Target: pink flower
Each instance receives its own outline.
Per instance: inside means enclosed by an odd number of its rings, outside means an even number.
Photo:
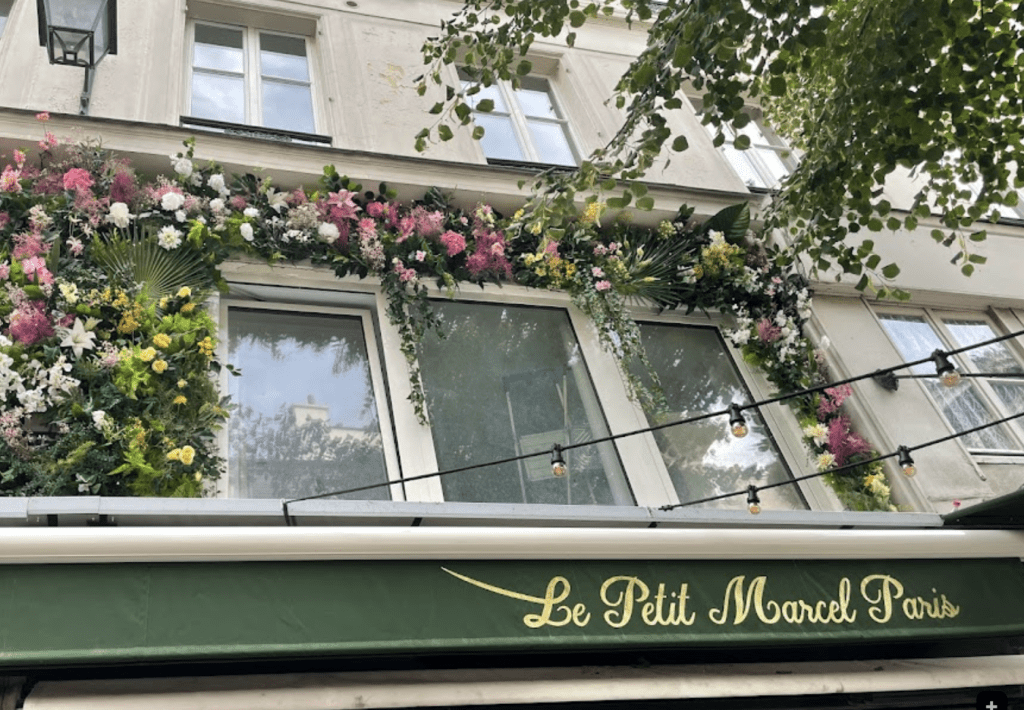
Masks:
[[[43,244],[41,236],[34,234],[21,234],[14,237],[14,241],[15,247],[12,253],[13,259],[25,259],[33,257],[37,257],[47,251],[47,247]]]
[[[241,211],[247,207],[247,203],[243,196],[238,195],[234,195],[229,199],[228,203],[234,210]]]
[[[72,255],[76,257],[81,255],[84,250],[84,244],[78,238],[70,237],[67,242],[67,244]]]
[[[402,262],[396,258],[393,267],[393,271],[398,275],[401,282],[406,283],[415,279],[416,277],[416,271],[411,268],[406,268]]]
[[[23,168],[26,161],[27,156],[23,151],[16,149],[13,152],[15,160],[16,165],[19,170]]]
[[[55,334],[53,328],[46,316],[44,303],[36,301],[28,301],[21,304],[11,315],[9,333],[17,341],[25,345],[32,345]]]
[[[773,324],[768,319],[761,319],[757,324],[757,331],[759,339],[764,343],[769,344],[776,341],[781,337],[781,328]]]
[[[838,410],[844,401],[852,395],[852,387],[848,384],[844,384],[824,390],[820,397],[818,412],[818,417],[820,421],[824,421],[828,416]]]
[[[330,215],[333,220],[354,219],[357,213],[361,209],[351,200],[357,193],[343,190],[335,193],[330,193],[327,202],[329,206]]]
[[[850,419],[845,416],[840,416],[830,421],[828,429],[828,442],[827,447],[834,457],[836,466],[843,466],[851,456],[866,453],[872,450],[871,445],[858,434],[850,432]]]
[[[358,230],[361,241],[369,241],[377,239],[376,222],[370,217],[359,219],[358,226]]]
[[[22,260],[21,265],[26,277],[35,276],[34,282],[40,285],[53,284],[53,275],[47,268],[43,259],[39,255]]]
[[[111,183],[110,196],[112,202],[122,202],[128,205],[134,200],[138,190],[135,181],[134,175],[127,170],[116,173]]]
[[[57,146],[59,142],[55,135],[51,131],[46,131],[45,134],[44,139],[38,143],[41,149],[48,150]]]
[[[10,265],[5,262],[2,264],[0,264],[0,278],[5,280],[9,278],[10,272]]]
[[[544,249],[544,253],[550,256],[555,257],[559,257],[558,244],[557,242],[551,241],[546,244]]]
[[[22,188],[20,181],[21,173],[8,164],[0,175],[0,192],[16,193],[21,192]]]
[[[606,280],[601,280],[595,283],[595,289],[598,291],[606,291],[611,289],[612,285],[610,281]]]
[[[440,240],[442,244],[446,247],[448,256],[453,257],[465,251],[466,245],[465,238],[460,234],[454,231],[448,230],[441,235]]]
[[[414,233],[415,226],[415,220],[411,216],[407,216],[400,219],[398,224],[399,232],[399,237],[397,241],[401,242],[405,240]]]
[[[607,247],[601,244],[599,244],[593,248],[593,254],[596,256],[602,256],[608,254],[609,250]]]
[[[37,113],[35,117],[38,121],[44,122],[50,120],[50,114],[46,111],[42,111],[44,112]]]
[[[425,251],[420,250],[415,252],[414,259],[419,262],[423,262],[426,258],[427,255]]]
[[[387,206],[378,202],[371,202],[366,207],[366,212],[372,217],[376,219],[380,219],[386,215],[388,210]]]
[[[304,188],[299,187],[288,196],[287,200],[290,205],[295,206],[304,204],[308,202],[308,198],[303,189]]]
[[[65,190],[72,191],[83,191],[87,190],[94,184],[91,176],[86,170],[79,168],[72,168],[65,173],[63,177],[63,185]]]
[[[496,278],[512,279],[513,274],[511,265],[505,256],[505,242],[504,235],[500,232],[487,232],[478,233],[475,252],[467,260],[467,267],[473,277],[478,279],[490,276]],[[498,244],[502,245],[500,249],[494,247]],[[452,231],[445,234],[454,234]]]
[[[4,229],[8,225],[10,221],[10,215],[6,212],[0,212],[0,230]]]
[[[443,231],[444,219],[444,214],[439,211],[429,211],[419,205],[413,211],[411,215],[415,221],[415,231],[422,237],[426,238],[438,235]]]
[[[592,267],[592,275],[596,278],[602,278],[606,275],[601,267]]]

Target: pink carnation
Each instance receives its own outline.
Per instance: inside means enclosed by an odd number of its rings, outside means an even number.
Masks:
[[[371,202],[366,207],[367,214],[376,219],[380,219],[387,214],[388,210],[387,205],[377,202]]]
[[[8,164],[0,175],[0,192],[16,193],[21,192],[22,187],[20,183],[20,179],[21,175],[20,171],[16,170]]]
[[[10,265],[5,262],[0,265],[0,278],[5,280],[9,278],[10,272]]]
[[[427,238],[435,236],[439,234],[443,231],[444,223],[444,214],[439,211],[429,211],[421,206],[417,206],[413,211],[411,215],[415,221],[415,229],[417,234],[422,237]]]
[[[415,227],[415,220],[412,216],[401,217],[398,224],[399,234],[399,242],[403,241],[413,234]]]
[[[81,168],[72,168],[65,173],[63,177],[63,185],[65,190],[72,191],[84,191],[89,189],[94,183],[94,182],[89,172]]]
[[[448,256],[453,257],[466,250],[466,242],[464,236],[458,233],[450,230],[443,233],[440,238],[441,243],[446,247]]]
[[[372,218],[361,218],[358,223],[358,230],[361,241],[370,241],[377,238],[376,223]]]
[[[612,285],[610,281],[606,280],[600,280],[595,283],[595,289],[598,291],[606,291],[611,289]]]
[[[230,207],[236,210],[240,211],[244,210],[247,206],[247,202],[243,197],[239,195],[235,195],[230,198],[228,203]]]
[[[126,204],[132,203],[135,198],[138,191],[135,181],[134,175],[127,170],[116,173],[111,183],[110,196],[112,202],[122,202]]]

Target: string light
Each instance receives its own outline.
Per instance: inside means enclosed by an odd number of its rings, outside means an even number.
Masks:
[[[938,349],[933,352],[931,357],[935,364],[938,377],[943,385],[947,387],[952,387],[958,384],[961,380],[961,376],[944,351]]]
[[[567,472],[567,466],[563,456],[561,445],[557,444],[553,445],[551,452],[551,460],[552,474],[556,477],[564,477]]]
[[[747,489],[747,497],[748,509],[750,513],[755,515],[761,513],[760,501],[758,495],[758,488],[754,485],[749,485]]]
[[[733,435],[738,438],[744,438],[748,433],[748,429],[745,418],[743,417],[740,406],[733,402],[729,407],[730,420],[729,421],[731,430]]]
[[[908,447],[902,445],[897,448],[898,464],[907,477],[913,477],[916,473],[916,467],[912,458]]]
[[[732,415],[740,413],[743,408],[755,408],[826,390],[830,388],[871,378],[878,378],[897,371],[929,362],[935,362],[940,376],[949,369],[955,374],[954,384],[959,381],[960,375],[948,360],[949,356],[1019,337],[1024,336],[1024,330],[1009,333],[946,352],[938,350],[928,357],[856,376],[788,393],[745,405],[732,404],[729,408],[705,413],[645,428],[606,436],[565,446],[555,445],[559,454],[564,450],[594,445],[691,423],[730,414],[730,425],[734,424]],[[400,484],[520,461],[544,452],[516,456],[388,481],[306,496],[282,501],[283,514],[287,525],[294,525],[288,506],[292,503],[360,492]],[[804,480],[851,469],[897,456],[899,451],[843,466],[762,486],[759,490],[795,484]],[[941,443],[1024,416],[1022,412],[1011,416],[914,446],[915,450]],[[662,506],[662,511],[740,495],[747,491],[742,490],[709,498]],[[555,472],[555,447],[552,452],[553,475],[560,475]],[[946,370],[939,370],[943,362],[948,363]],[[567,469],[562,459],[563,476]],[[745,422],[740,414],[739,418],[745,427]],[[907,449],[908,459],[910,447],[902,447]]]

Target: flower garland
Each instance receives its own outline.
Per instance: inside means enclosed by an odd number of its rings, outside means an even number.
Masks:
[[[412,204],[399,204],[385,184],[369,193],[328,166],[316,191],[275,189],[268,177],[228,176],[215,164],[196,165],[193,141],[171,159],[172,176],[144,183],[126,163],[90,144],[62,144],[48,132],[38,151],[38,168],[19,150],[0,176],[0,395],[0,492],[19,495],[202,495],[205,481],[217,478],[225,469],[213,446],[214,435],[229,414],[211,377],[227,365],[217,360],[214,322],[204,310],[205,294],[225,285],[217,267],[233,254],[248,253],[272,262],[306,260],[332,269],[335,274],[378,277],[387,300],[387,316],[401,334],[401,349],[411,367],[412,402],[422,422],[427,416],[417,363],[418,345],[428,330],[442,332],[429,300],[433,285],[453,296],[461,284],[510,283],[565,291],[594,322],[603,344],[623,363],[647,363],[636,324],[629,315],[626,301],[637,298],[667,308],[718,310],[736,319],[730,338],[783,391],[798,389],[822,374],[800,330],[809,313],[809,295],[802,277],[781,267],[748,233],[749,215],[745,206],[730,207],[700,226],[685,211],[653,230],[620,221],[601,228],[602,204],[592,199],[577,222],[549,231],[526,227],[521,213],[506,220],[484,204],[469,212],[456,208],[436,189]],[[797,405],[808,444],[821,461],[855,461],[871,448],[849,428],[838,394]],[[848,506],[860,509],[889,509],[884,473],[878,468],[831,482]],[[645,383],[623,367],[632,392],[650,410],[664,406],[658,383]],[[813,406],[825,413],[813,423],[804,420]]]

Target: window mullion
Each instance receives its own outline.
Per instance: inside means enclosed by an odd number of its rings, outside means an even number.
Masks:
[[[596,394],[610,432],[616,434],[648,428],[647,420],[639,403],[630,398],[616,359],[601,346],[591,322],[576,307],[570,307],[569,313],[573,328],[594,383]],[[616,439],[615,444],[637,505],[652,507],[678,503],[679,499],[653,435],[649,433]]]
[[[514,91],[507,82],[499,82],[498,85],[503,94],[506,104],[509,108],[512,123],[526,160],[530,162],[541,162],[533,145],[523,112]]]
[[[388,310],[387,299],[381,291],[376,294],[376,311],[382,316],[379,320],[382,353],[391,396],[392,414],[397,445],[397,455],[400,460],[403,477],[407,478],[438,471],[438,466],[430,425],[421,424],[409,399],[412,392],[410,384],[410,367],[401,351],[401,336],[396,326],[392,325],[385,315]],[[405,499],[410,501],[441,502],[445,499],[439,477],[405,483]]]
[[[245,50],[244,54],[246,63],[245,69],[246,79],[244,83],[246,93],[247,123],[253,125],[262,125],[262,84],[261,69],[259,59],[259,30],[253,27],[247,27],[245,31]]]

